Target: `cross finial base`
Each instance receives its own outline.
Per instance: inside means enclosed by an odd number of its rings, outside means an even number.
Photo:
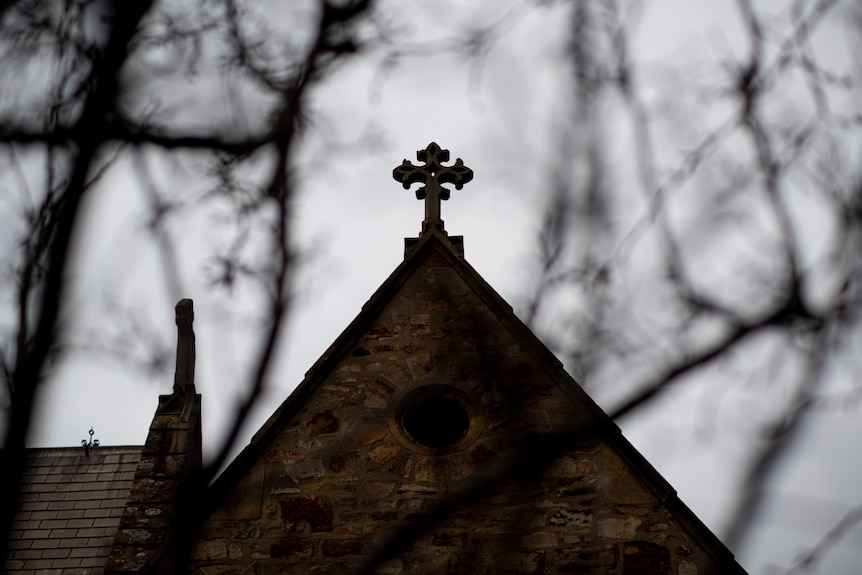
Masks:
[[[430,220],[426,218],[422,223],[422,230],[420,233],[420,237],[424,235],[425,233],[435,229],[445,234],[446,234],[444,226],[444,220],[438,218]]]
[[[446,236],[449,245],[457,256],[464,258],[464,236]],[[407,238],[403,239],[405,243],[404,256],[406,260],[420,241],[424,238],[424,234],[420,234],[419,237]]]

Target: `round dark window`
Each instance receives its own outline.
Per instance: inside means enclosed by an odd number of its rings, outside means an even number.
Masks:
[[[470,422],[469,416],[466,409],[459,400],[444,393],[437,392],[419,395],[404,408],[401,418],[401,425],[405,432],[417,443],[428,448],[441,448],[450,446],[462,440],[467,434]]]

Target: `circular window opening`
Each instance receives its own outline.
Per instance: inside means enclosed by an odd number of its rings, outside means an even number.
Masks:
[[[401,419],[401,423],[403,428],[416,443],[428,448],[441,448],[450,446],[460,441],[467,435],[470,421],[467,411],[459,400],[448,395],[440,393],[435,393],[420,396],[405,407]]]

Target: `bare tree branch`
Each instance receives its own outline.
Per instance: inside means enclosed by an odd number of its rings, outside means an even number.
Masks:
[[[831,549],[850,531],[862,522],[862,505],[858,505],[847,512],[841,520],[826,533],[814,547],[797,559],[793,567],[786,571],[787,575],[794,575],[814,572]]]
[[[140,2],[115,13],[112,31],[101,59],[94,64],[90,78],[91,92],[87,99],[78,122],[80,137],[75,139],[76,152],[73,166],[66,185],[59,196],[49,233],[50,240],[44,262],[45,272],[37,306],[33,312],[36,318],[35,327],[31,333],[28,327],[30,318],[21,316],[18,358],[12,374],[14,401],[7,425],[1,466],[7,470],[7,480],[13,486],[19,484],[24,454],[24,442],[39,384],[56,339],[58,321],[64,293],[66,270],[70,246],[81,201],[87,189],[86,184],[93,160],[102,141],[98,132],[102,125],[102,118],[113,110],[118,92],[117,77],[128,55],[128,48],[140,22],[152,5],[148,2]],[[11,489],[0,505],[0,539],[7,540],[17,506],[17,489]],[[32,294],[26,294],[23,299],[29,299]]]

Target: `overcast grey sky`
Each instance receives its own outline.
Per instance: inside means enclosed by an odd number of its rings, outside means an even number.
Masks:
[[[392,179],[392,168],[434,140],[474,170],[474,179],[442,206],[447,232],[465,237],[466,260],[520,313],[530,292],[536,264],[537,238],[560,133],[565,131],[569,87],[562,55],[567,45],[568,7],[565,3],[507,2],[383,2],[378,11],[403,29],[396,39],[405,55],[415,46],[449,46],[450,39],[477,25],[499,22],[498,39],[481,59],[469,60],[450,51],[405,57],[394,68],[381,67],[383,52],[376,49],[343,65],[311,94],[311,125],[304,141],[297,176],[300,190],[294,218],[303,259],[288,334],[279,353],[277,374],[244,433],[243,446],[403,258],[403,238],[418,235],[424,206]],[[68,327],[71,341],[97,347],[137,322],[139,343],[150,337],[170,351],[168,370],[152,374],[87,350],[71,354],[46,383],[30,446],[77,445],[91,427],[104,445],[142,444],[159,395],[171,391],[175,333],[172,305],[183,296],[195,300],[197,346],[197,388],[204,398],[204,450],[217,445],[239,394],[260,320],[255,291],[240,283],[231,297],[210,287],[212,271],[200,256],[228,243],[223,231],[228,207],[210,202],[206,211],[185,210],[169,227],[181,268],[181,290],[167,284],[145,221],[146,199],[131,161],[119,160],[88,199],[87,224],[77,242]],[[760,430],[757,414],[770,411],[770,395],[729,385],[740,365],[681,380],[677,391],[621,423],[627,436],[679,492],[681,497],[719,536],[734,497],[745,457]],[[852,507],[862,503],[862,466],[858,462],[859,408],[854,405],[814,416],[804,439],[771,488],[769,514],[739,558],[752,575],[781,573]],[[708,125],[728,110],[698,93],[698,87],[718,84],[729,65],[745,57],[747,47],[736,2],[661,0],[630,4],[635,14],[630,55],[639,68],[642,92],[656,103],[656,116],[695,118]],[[649,276],[654,257],[647,242],[618,264],[641,330],[658,323],[662,304]],[[820,57],[838,69],[852,70],[852,2],[839,2],[813,41]],[[236,94],[205,71],[191,85],[161,85],[163,105],[194,108],[226,106]],[[155,184],[192,202],[205,191],[195,163],[153,154],[148,167]],[[610,114],[604,135],[617,184],[636,183],[630,135]],[[862,528],[856,527],[824,561],[821,573],[857,573],[862,560]],[[705,278],[730,284],[733,277],[714,265],[757,250],[744,238],[706,247]],[[605,408],[611,408],[640,379],[624,377],[610,365],[587,383]],[[827,221],[814,202],[795,207],[805,218],[812,262],[831,232]],[[681,125],[677,134],[656,132],[661,157],[672,162],[693,126]],[[644,199],[634,194],[615,208],[618,227],[632,227],[645,210]],[[794,2],[754,2],[757,9],[773,15],[777,31]],[[550,310],[538,322],[539,335],[552,339],[563,329]],[[778,115],[811,104],[790,94],[775,106]],[[300,18],[304,10],[271,7],[271,20]],[[242,95],[252,124],[260,120],[253,95]],[[675,207],[682,218],[698,196],[681,196]],[[837,372],[834,385],[840,388],[849,374]],[[0,217],[9,222],[9,210],[0,203]],[[0,237],[6,250],[12,239]]]

